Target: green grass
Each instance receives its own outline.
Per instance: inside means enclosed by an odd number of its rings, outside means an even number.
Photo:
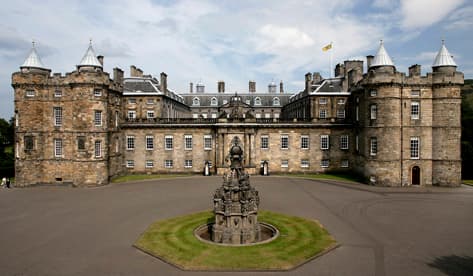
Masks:
[[[468,185],[473,186],[473,180],[462,180],[462,183]]]
[[[183,177],[188,176],[192,176],[192,174],[132,174],[130,175],[120,176],[112,179],[112,183],[120,183],[124,182],[135,181],[151,179],[170,178]]]
[[[299,177],[313,179],[325,179],[342,181],[361,182],[365,182],[359,176],[347,174],[319,174],[309,173],[307,174],[284,174],[284,176],[293,177]]]
[[[316,222],[297,217],[289,216],[265,211],[258,214],[259,221],[268,222],[280,230],[280,236],[273,241],[268,243],[251,246],[238,247],[222,246],[205,243],[197,239],[193,233],[194,229],[212,219],[214,215],[210,212],[203,212],[170,219],[153,223],[136,241],[135,246],[143,251],[172,263],[183,269],[190,270],[286,270],[294,267],[304,262],[336,244],[336,242],[321,225]]]
[[[5,146],[4,152],[6,153],[13,154],[13,146],[7,146],[6,148]]]

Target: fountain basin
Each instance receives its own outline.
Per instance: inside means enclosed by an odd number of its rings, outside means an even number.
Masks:
[[[212,241],[211,236],[213,223],[210,223],[198,226],[194,231],[194,236],[199,240],[206,243],[215,245],[228,246],[234,246],[238,247],[245,246],[250,246],[268,243],[276,239],[279,235],[279,230],[272,225],[264,222],[259,222],[260,231],[259,236],[259,240],[255,242],[243,244],[238,244],[220,243]]]

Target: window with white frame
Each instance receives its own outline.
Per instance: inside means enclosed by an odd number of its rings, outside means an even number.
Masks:
[[[410,155],[411,159],[419,159],[419,137],[411,137],[410,140]]]
[[[301,135],[301,149],[309,149],[309,136],[307,135]]]
[[[319,118],[322,119],[326,119],[327,115],[327,110],[325,109],[320,109],[319,112]]]
[[[131,136],[126,136],[126,140],[127,150],[134,150],[135,148],[135,136],[133,136],[129,135]]]
[[[94,125],[97,126],[102,126],[102,111],[96,110],[94,112]]]
[[[185,150],[192,150],[193,146],[192,135],[186,135],[185,134],[184,139]]]
[[[58,98],[61,97],[62,97],[62,90],[58,89],[57,88],[54,92],[54,97]]]
[[[129,168],[134,168],[134,164],[135,166],[134,161],[135,160],[127,160],[126,163],[126,167]]]
[[[35,90],[26,90],[25,94],[27,98],[28,97],[34,97],[35,95]]]
[[[344,119],[345,117],[345,109],[338,109],[337,112],[337,118],[340,119]]]
[[[173,136],[169,135],[166,135],[165,138],[165,150],[172,150],[173,148]]]
[[[146,145],[146,150],[154,150],[154,136],[150,135],[146,135],[145,139]]]
[[[377,96],[378,95],[377,90],[373,90],[375,89],[371,90],[370,91],[370,96],[373,97]]]
[[[256,113],[255,116],[257,118],[261,118],[261,113]]]
[[[420,90],[411,90],[411,96],[414,97],[419,97],[420,95]]]
[[[62,107],[53,107],[54,125],[55,126],[62,126],[63,120],[63,118]]]
[[[309,168],[309,160],[307,159],[302,159],[301,162],[301,167],[304,168]]]
[[[245,99],[245,103],[248,105],[251,105],[251,101],[252,100],[248,99],[246,101]]]
[[[349,161],[348,159],[345,159],[341,160],[341,162],[340,167],[344,168],[348,168],[349,166]]]
[[[128,111],[127,115],[128,119],[136,119],[136,111],[132,110],[128,110]]]
[[[289,147],[289,140],[288,135],[281,135],[281,149],[288,149]]]
[[[375,137],[371,137],[370,140],[370,155],[372,156],[376,156],[378,151],[378,147],[377,138]]]
[[[411,119],[415,120],[419,119],[420,113],[420,103],[418,101],[415,101],[411,102]]]
[[[288,160],[281,160],[281,167],[284,168],[288,168],[288,164],[289,164]]]
[[[153,105],[154,103],[154,99],[150,98],[147,99],[147,104],[149,105]]]
[[[280,99],[278,97],[274,97],[276,98],[273,98],[273,106],[279,106],[280,104]]]
[[[340,149],[345,150],[347,150],[349,147],[349,136],[347,135],[341,135],[340,138],[339,143],[340,141]]]
[[[148,168],[153,168],[154,166],[154,161],[152,160],[146,160],[145,163],[145,167]]]
[[[337,101],[337,104],[341,105],[345,104],[345,99],[341,98],[340,97]]]
[[[319,104],[323,104],[323,105],[327,104],[327,98],[320,98],[319,100]]]
[[[167,168],[173,168],[173,160],[165,160],[164,163],[164,167]]]
[[[148,110],[147,113],[147,119],[151,119],[155,118],[155,112],[153,111]]]
[[[210,102],[211,106],[217,106],[218,105],[218,101],[216,97],[212,97],[211,100],[211,104]]]
[[[321,135],[320,138],[320,148],[323,150],[328,150],[329,148],[329,136],[327,135]]]
[[[100,141],[95,141],[95,145],[94,149],[95,157],[97,158],[102,157],[102,142]]]
[[[212,150],[212,135],[204,135],[204,150]]]
[[[56,158],[63,157],[63,143],[62,139],[54,139],[54,155]]]
[[[328,168],[330,164],[330,163],[329,159],[323,159],[320,164],[322,168]]]
[[[115,111],[115,127],[118,127],[119,123],[119,112],[117,111]]]
[[[101,96],[102,96],[102,90],[100,89],[94,89],[94,96],[98,97]]]
[[[373,120],[377,119],[377,105],[375,104],[371,104],[370,107],[370,119]]]
[[[197,97],[193,98],[193,100],[192,105],[196,106],[200,106],[200,99]]]
[[[136,104],[136,99],[134,98],[129,98],[128,101],[129,104]]]
[[[192,168],[193,164],[193,160],[189,159],[186,159],[184,163],[184,167],[187,168]]]
[[[261,104],[261,98],[260,97],[256,97],[254,100],[254,105],[256,106],[260,106]]]
[[[269,136],[265,135],[261,136],[261,149],[269,149]]]

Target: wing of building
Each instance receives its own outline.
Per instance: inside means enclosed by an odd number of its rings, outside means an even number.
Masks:
[[[130,77],[125,77],[122,69],[114,68],[112,76],[103,70],[104,56],[96,56],[91,43],[74,71],[64,74],[51,72],[44,64],[34,46],[18,72],[13,73],[12,80],[15,96],[16,168],[16,186],[66,183],[78,186],[106,185],[114,176],[139,173],[204,173],[220,174],[227,168],[226,155],[234,137],[238,137],[244,148],[244,165],[248,173],[256,174],[347,172],[360,174],[371,184],[386,186],[424,185],[459,186],[461,182],[460,125],[461,88],[464,78],[443,42],[429,74],[421,75],[420,65],[410,66],[408,74],[398,72],[382,41],[376,55],[367,57],[366,71],[362,61],[346,61],[336,66],[335,77],[325,79],[318,73],[306,73],[305,87],[295,94],[286,92],[282,81],[278,85],[272,82],[258,90],[255,81],[248,81],[248,91],[226,92],[224,80],[217,83],[216,90],[207,89],[203,83],[189,84],[189,91],[174,91],[167,86],[167,74],[161,73],[159,78],[146,74],[135,66],[130,66]]]

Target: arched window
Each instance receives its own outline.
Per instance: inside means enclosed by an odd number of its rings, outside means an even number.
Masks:
[[[218,99],[216,97],[212,97],[211,102],[211,106],[217,106],[218,104]]]
[[[273,106],[279,106],[280,104],[280,99],[278,97],[274,97],[276,98],[273,98]]]
[[[257,106],[261,105],[261,101],[260,97],[256,97],[254,100],[254,105],[256,106],[257,104]]]
[[[200,106],[200,99],[198,97],[194,97],[196,98],[193,98],[193,105],[196,106]]]

